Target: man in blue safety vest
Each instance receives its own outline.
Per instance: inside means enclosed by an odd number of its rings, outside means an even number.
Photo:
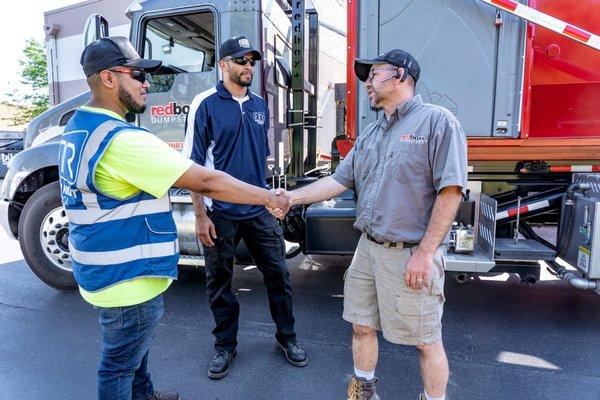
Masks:
[[[69,222],[69,243],[74,275],[83,298],[99,310],[102,333],[102,345],[98,377],[98,398],[104,400],[180,399],[177,393],[159,393],[154,390],[147,368],[148,352],[157,325],[163,313],[162,294],[177,277],[177,265],[179,254],[176,226],[172,216],[168,193],[170,186],[182,187],[220,200],[273,207],[285,207],[281,200],[265,189],[241,182],[222,172],[206,169],[173,150],[147,130],[127,123],[124,118],[126,112],[139,113],[144,111],[148,86],[147,73],[160,69],[161,61],[141,59],[126,37],[106,37],[93,42],[84,49],[80,60],[91,91],[91,99],[86,105],[78,108],[66,127],[60,145],[59,174],[62,198]]]

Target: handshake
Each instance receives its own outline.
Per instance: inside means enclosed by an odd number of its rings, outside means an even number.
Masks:
[[[290,209],[294,204],[292,194],[281,188],[271,191],[271,196],[270,196],[266,205],[267,210],[277,219],[283,219]]]

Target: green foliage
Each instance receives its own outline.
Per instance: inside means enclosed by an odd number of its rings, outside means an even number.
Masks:
[[[16,100],[21,100],[29,105],[23,108],[22,111],[15,114],[12,119],[15,125],[26,123],[49,108],[49,101],[47,71],[47,63],[44,46],[33,38],[26,41],[23,51],[23,59],[18,61],[22,67],[21,74],[21,83],[29,86],[32,90],[21,96],[17,94],[10,94],[9,96]]]

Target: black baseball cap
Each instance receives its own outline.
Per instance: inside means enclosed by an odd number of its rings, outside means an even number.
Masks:
[[[140,69],[150,72],[157,70],[162,65],[162,60],[142,59],[126,37],[117,36],[101,38],[91,43],[85,47],[81,56],[80,62],[87,77],[113,67],[122,66]]]
[[[220,47],[220,55],[221,59],[228,57],[241,57],[249,53],[252,53],[254,60],[261,60],[262,57],[260,52],[253,48],[248,39],[244,36],[236,36],[225,41]]]
[[[354,67],[355,75],[363,82],[367,80],[372,64],[380,64],[387,63],[398,67],[405,68],[408,74],[417,82],[420,75],[420,66],[414,57],[408,52],[398,49],[394,49],[380,55],[373,59],[354,59]]]

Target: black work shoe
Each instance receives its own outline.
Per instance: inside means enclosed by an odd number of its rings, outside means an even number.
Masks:
[[[155,392],[149,400],[180,400],[180,397],[178,393],[172,392]]]
[[[218,351],[209,364],[208,373],[209,378],[214,379],[220,379],[224,377],[228,374],[230,368],[233,360],[236,354],[235,348],[233,351],[229,351],[225,350]]]
[[[299,346],[295,340],[291,340],[284,343],[277,342],[277,347],[282,350],[288,362],[294,366],[298,367],[302,367],[308,365],[308,357],[306,352]]]
[[[353,374],[350,381],[348,388],[348,395],[347,400],[378,400],[380,399],[376,392],[377,377],[371,380],[366,380],[366,379],[357,377]]]

